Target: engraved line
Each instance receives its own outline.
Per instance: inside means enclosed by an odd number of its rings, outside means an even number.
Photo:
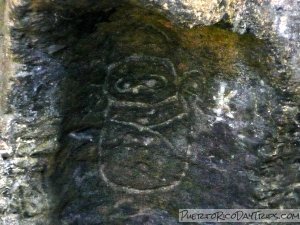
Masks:
[[[118,100],[114,97],[109,94],[107,94],[108,100],[109,98],[112,102],[112,105],[115,106],[132,106],[132,107],[136,106],[140,107],[145,108],[153,107],[162,106],[168,103],[171,103],[179,100],[178,99],[177,92],[176,95],[171,96],[164,100],[156,103],[151,104],[151,103],[136,102],[126,101],[120,101]]]
[[[110,119],[110,121],[120,124],[134,127],[135,128],[142,132],[143,131],[147,131],[158,136],[166,142],[168,146],[172,149],[176,149],[171,142],[167,139],[161,134],[160,133],[149,128],[145,126],[143,126],[133,122],[128,122],[120,121],[112,119]]]
[[[174,65],[170,59],[143,55],[133,55],[126,58],[125,59],[125,60],[110,64],[108,67],[107,72],[107,76],[105,77],[105,81],[103,89],[104,89],[104,93],[108,93],[109,78],[111,74],[111,71],[117,67],[125,63],[127,63],[133,61],[138,62],[144,60],[144,61],[157,62],[161,63],[171,70],[171,73],[174,77],[176,81],[177,75]]]
[[[106,120],[109,114],[110,109],[113,103],[113,101],[112,100],[108,98],[108,102],[106,108],[104,110],[104,118],[106,118]]]
[[[130,194],[148,194],[159,191],[164,192],[169,191],[173,189],[180,184],[184,176],[185,178],[186,174],[186,170],[187,171],[189,167],[189,163],[185,163],[184,170],[180,175],[180,179],[171,183],[170,185],[157,188],[147,189],[140,189],[132,188],[120,185],[117,184],[109,180],[104,173],[105,165],[101,165],[100,170],[100,172],[101,176],[105,183],[115,190],[119,191],[121,190],[126,192]]]
[[[128,122],[120,121],[112,119],[111,119],[108,121],[124,125],[133,127],[137,129],[141,132],[144,131],[148,131],[148,132],[156,135],[160,138],[167,144],[169,148],[173,149],[173,151],[171,155],[181,160],[182,160],[185,158],[181,155],[175,154],[175,152],[179,152],[181,151],[176,151],[177,148],[164,136],[158,132],[148,127],[132,122]],[[186,155],[188,155],[188,152],[185,152]]]
[[[157,124],[146,126],[150,128],[155,128],[163,126],[168,125],[173,122],[177,120],[179,120],[187,116],[188,114],[186,113],[182,113],[178,115],[168,120],[167,120],[164,122]]]
[[[195,73],[199,73],[200,75],[200,71],[195,69],[194,70],[188,71],[183,73],[184,76],[189,75]]]

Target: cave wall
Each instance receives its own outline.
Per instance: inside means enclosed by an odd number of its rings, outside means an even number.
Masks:
[[[265,1],[257,0],[253,1],[241,0],[216,0],[212,1],[198,0],[148,0],[142,2],[153,5],[157,5],[163,10],[168,12],[170,17],[182,23],[188,24],[190,26],[199,25],[211,25],[223,21],[229,23],[233,30],[239,33],[249,32],[254,34],[258,37],[271,41],[281,56],[281,61],[291,69],[290,74],[292,82],[290,84],[295,89],[298,85],[294,85],[294,82],[299,83],[299,46],[300,21],[299,11],[300,5],[299,1],[293,0],[286,1],[284,0],[271,0]]]
[[[28,12],[28,6],[24,2],[16,1],[3,1],[3,8],[5,13],[4,24],[4,49],[5,58],[2,62],[6,64],[2,69],[1,79],[2,93],[6,93],[2,96],[1,113],[1,117],[2,121],[1,126],[1,183],[1,224],[29,224],[38,223],[40,217],[45,218],[49,207],[49,202],[47,194],[45,191],[47,185],[44,181],[44,174],[45,169],[48,165],[47,155],[55,150],[56,139],[58,133],[57,124],[58,118],[57,108],[54,104],[54,96],[56,83],[52,77],[48,77],[48,75],[56,75],[51,71],[55,71],[59,65],[51,62],[38,48],[33,49],[29,40],[33,38],[30,33],[33,28],[32,19],[37,18],[37,22],[42,19],[37,13]],[[45,69],[45,63],[50,63],[52,68]],[[23,219],[31,217],[35,217],[34,222],[30,219]],[[25,29],[28,33],[24,34]]]
[[[0,135],[0,172],[1,176],[0,189],[0,224],[6,225],[21,224],[58,224],[51,219],[67,203],[70,207],[64,211],[65,221],[73,222],[103,220],[92,214],[78,212],[75,217],[71,218],[73,207],[81,197],[78,193],[81,187],[66,189],[70,202],[60,202],[57,190],[65,180],[76,186],[80,179],[85,179],[80,169],[76,176],[72,173],[79,168],[85,168],[83,161],[91,161],[90,171],[97,171],[97,167],[95,148],[102,123],[103,102],[97,103],[101,96],[89,96],[100,91],[98,87],[102,81],[88,74],[99,73],[105,74],[103,67],[131,54],[136,46],[126,46],[115,53],[119,58],[110,55],[112,61],[103,61],[102,54],[108,54],[103,49],[95,50],[99,46],[85,47],[91,40],[83,38],[96,31],[95,24],[105,23],[107,19],[124,1],[95,1],[44,1],[9,0],[1,1],[0,44],[1,102]],[[240,34],[252,33],[270,43],[270,65],[276,65],[265,74],[283,81],[275,87],[288,94],[299,92],[299,55],[296,50],[299,45],[299,2],[293,1],[201,1],[178,1],[135,1],[130,4],[152,8],[154,2],[156,9],[176,23],[194,26],[198,24],[210,25],[221,22]],[[252,177],[255,183],[262,175],[262,182],[256,186],[262,206],[279,205],[293,206],[298,204],[296,199],[297,187],[293,186],[298,178],[281,179],[289,171],[296,171],[297,154],[294,159],[277,158],[271,167],[275,172],[284,163],[291,164],[280,169],[281,176],[269,177],[263,173]],[[297,133],[295,123],[286,125],[284,121],[295,121],[298,117],[297,97],[291,97],[288,104],[282,103],[280,111],[283,115],[277,119],[282,122],[282,127],[290,126],[291,132],[295,134],[294,143],[289,139],[279,139],[277,144],[292,143],[283,154],[294,155]],[[96,192],[87,199],[99,198],[93,204],[105,205],[98,195],[101,189],[109,193],[104,184],[97,180],[93,174],[87,177],[91,189],[85,189]],[[215,140],[208,133],[219,134],[221,139],[227,139],[224,133],[231,129],[221,124],[206,132],[209,137],[204,137],[200,140],[204,143]],[[234,63],[213,46],[207,46],[215,50],[221,64],[213,65],[221,70]],[[95,139],[86,146],[88,154],[68,155],[70,150],[78,149],[91,135]],[[170,224],[176,224],[171,216],[163,211],[153,211],[154,221],[161,217]],[[287,185],[288,189],[286,193],[267,189],[263,182],[273,182],[274,186]],[[259,90],[261,84],[254,78],[255,88],[249,87],[245,76],[241,79],[247,89],[254,92]],[[225,179],[228,173],[216,172],[211,168],[198,179],[209,179],[209,174],[216,173]],[[182,198],[189,197],[188,193],[192,193],[191,180],[186,180],[185,192],[181,192]],[[210,157],[199,153],[202,159],[194,158],[195,165],[202,160],[203,172]],[[197,31],[192,34],[187,32],[181,35],[189,41],[197,39]],[[199,111],[197,119],[201,118],[200,124],[209,119],[205,112]],[[250,153],[245,160],[249,167],[253,166],[253,158]],[[253,149],[260,141],[252,143],[244,139],[243,143]],[[230,53],[235,54],[237,46],[229,41]],[[61,166],[65,169],[66,179],[59,180]],[[78,156],[82,164],[64,164],[66,159],[77,162]],[[220,142],[221,148],[228,148],[233,142]],[[268,99],[268,104],[279,105],[280,100]],[[179,36],[184,31],[176,28],[169,29]],[[219,30],[199,31],[200,36]],[[273,201],[268,195],[274,192],[279,197]],[[271,149],[265,148],[267,159],[273,153]],[[220,83],[215,83],[212,91],[218,92]],[[87,84],[87,89],[77,93],[82,84]],[[229,167],[218,165],[218,169],[230,171]],[[231,80],[227,85],[232,88],[238,88]],[[220,159],[231,156],[219,152]],[[229,39],[240,40],[233,34],[229,34]],[[274,93],[273,87],[267,86],[268,93]],[[196,175],[199,168],[195,167],[190,173]],[[118,31],[123,29],[116,23],[114,30]],[[76,79],[71,76],[80,75],[86,79]],[[276,135],[283,137],[285,133],[280,134],[274,127]],[[285,201],[281,201],[284,195],[291,196]],[[218,200],[206,199],[207,203],[211,201],[211,205]],[[206,70],[207,74],[212,74],[217,71]],[[241,164],[234,164],[233,169],[239,168]],[[113,31],[104,26],[108,34]],[[184,69],[186,65],[180,65],[179,71]],[[216,147],[206,147],[212,152]],[[218,35],[227,36],[222,30]],[[293,78],[286,83],[288,75]],[[79,206],[85,207],[84,202],[80,202]],[[156,204],[160,201],[156,195]],[[166,28],[171,23],[166,21]],[[78,180],[71,180],[72,175]],[[226,76],[220,72],[219,77]],[[142,49],[146,52],[152,49]],[[163,205],[168,203],[159,202]]]

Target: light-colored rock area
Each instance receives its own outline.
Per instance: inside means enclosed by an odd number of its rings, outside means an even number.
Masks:
[[[58,104],[60,100],[58,90],[64,73],[64,69],[60,61],[51,56],[64,49],[65,46],[51,43],[52,30],[56,30],[57,21],[69,21],[68,15],[80,14],[80,8],[84,8],[83,12],[90,7],[97,7],[87,0],[50,1],[34,0],[0,0],[0,168],[0,225],[61,225],[52,223],[46,217],[51,213],[52,205],[48,182],[45,173],[55,167],[52,163],[52,158],[58,150],[58,141],[60,133],[61,117]],[[220,22],[229,24],[232,30],[240,34],[251,33],[257,37],[268,41],[279,61],[280,67],[278,71],[278,76],[291,76],[290,83],[285,87],[293,92],[300,93],[300,0],[294,0],[140,0],[133,2],[141,2],[146,6],[153,6],[158,7],[174,21],[193,27],[200,25],[212,25]],[[221,122],[223,116],[230,120],[234,116],[226,109],[230,108],[227,104],[234,94],[225,96],[220,86],[220,94],[215,94],[216,107],[215,112]],[[58,3],[58,12],[63,12],[65,8],[74,7],[69,13],[59,15],[51,12],[35,10],[50,2]],[[283,107],[283,117],[294,121],[299,110],[293,101],[289,106]],[[284,175],[261,181],[261,186],[256,187],[264,190],[270,187],[266,184],[271,183],[274,187],[283,180]],[[110,4],[117,5],[120,1],[105,1],[97,6],[105,12],[110,9]],[[295,198],[291,193],[295,193],[299,188],[297,183],[292,183],[286,193]],[[15,48],[18,49],[19,58],[12,59]],[[271,197],[263,196],[267,205]],[[295,132],[295,141],[299,136],[299,132]],[[278,143],[282,143],[287,140],[281,141],[279,137]],[[161,217],[161,213],[157,213],[157,218]],[[61,31],[68,28],[62,26]],[[289,171],[297,171],[296,167]],[[286,137],[283,132],[281,138]],[[74,120],[78,119],[74,114]]]
[[[21,37],[17,38],[12,34],[15,28],[20,28],[20,24],[30,24],[20,20],[14,10],[18,8],[26,7],[26,1],[7,1],[1,0],[0,5],[0,114],[0,215],[0,225],[36,224],[42,217],[44,222],[48,211],[48,197],[45,191],[45,182],[43,185],[43,172],[48,163],[47,154],[56,149],[57,125],[56,121],[57,112],[50,99],[55,100],[52,96],[47,99],[43,96],[41,101],[46,104],[39,109],[33,109],[35,105],[31,91],[36,92],[39,85],[46,81],[37,82],[35,87],[31,86],[35,76],[42,73],[41,67],[37,66],[35,68],[36,73],[32,72],[23,59],[19,61],[14,53],[16,47],[21,49],[22,44]],[[55,92],[54,84],[50,84],[49,92]],[[21,218],[29,214],[34,220]]]
[[[297,87],[293,82],[299,83],[300,79],[300,32],[300,0],[270,0],[266,1],[258,0],[214,0],[210,1],[204,0],[142,0],[158,6],[169,13],[173,19],[179,22],[187,24],[190,26],[201,25],[211,25],[219,22],[223,20],[230,23],[234,31],[242,34],[246,32],[250,32],[261,38],[271,41],[280,51],[282,58],[282,63],[289,67],[292,78],[292,84],[296,89]]]
[[[228,17],[233,18],[237,16],[241,10],[244,4],[244,1],[238,0],[214,0],[210,1],[202,0],[145,0],[152,4],[158,5],[163,9],[172,14],[177,21],[182,23],[183,22],[188,24],[191,26],[202,24],[200,25],[211,25],[216,23],[223,19],[224,17]]]

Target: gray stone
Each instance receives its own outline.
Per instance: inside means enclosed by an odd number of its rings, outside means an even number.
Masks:
[[[262,1],[143,0],[139,1],[45,1],[10,0],[0,2],[0,225],[113,224],[177,224],[178,208],[297,208],[299,204],[299,94],[299,1],[282,0]]]

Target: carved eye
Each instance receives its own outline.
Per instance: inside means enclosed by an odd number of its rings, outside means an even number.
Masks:
[[[165,87],[167,85],[167,81],[165,77],[160,75],[150,74],[152,75],[150,75],[145,78],[144,78],[142,82],[144,86],[148,87],[150,89],[159,89]]]
[[[134,85],[134,80],[133,80],[129,78],[121,78],[115,83],[115,87],[116,89],[119,93],[123,93],[132,92],[132,88]]]
[[[160,75],[151,74],[149,75],[136,76],[136,77],[132,76],[118,79],[115,85],[116,90],[120,93],[134,93],[136,94],[142,92],[153,92],[158,89],[164,88],[167,84],[167,81],[165,77]]]
[[[147,80],[144,82],[146,86],[150,88],[154,88],[157,84],[157,81],[154,79],[149,79],[151,80]]]
[[[108,93],[110,97],[114,98],[118,101],[123,101],[142,103],[157,103],[176,95],[178,88],[176,71],[172,62],[167,59],[149,56],[140,56],[135,55],[126,58],[122,61],[110,64],[108,68],[104,86],[104,91]]]

